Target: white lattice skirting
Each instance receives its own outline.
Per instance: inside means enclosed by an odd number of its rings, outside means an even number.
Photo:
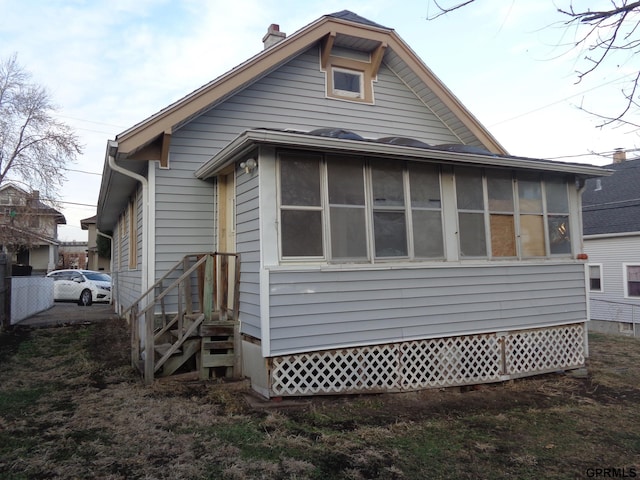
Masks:
[[[572,324],[558,327],[423,340],[289,355],[272,358],[270,372],[271,394],[275,396],[293,396],[377,392],[408,391],[427,388],[466,385],[500,381],[554,371],[582,367],[585,361],[585,340],[586,330],[583,324]]]

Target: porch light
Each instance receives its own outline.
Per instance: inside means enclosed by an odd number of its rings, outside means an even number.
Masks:
[[[240,167],[245,170],[245,173],[249,173],[253,171],[257,166],[257,162],[255,158],[251,158],[246,161],[240,163]]]

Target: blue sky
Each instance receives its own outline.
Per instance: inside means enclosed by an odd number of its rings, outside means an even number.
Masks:
[[[610,163],[609,154],[617,147],[633,150],[640,142],[637,131],[628,127],[598,129],[601,120],[580,110],[579,106],[604,114],[618,114],[623,83],[634,72],[626,58],[613,59],[577,85],[576,71],[585,68],[584,53],[568,47],[580,33],[561,24],[563,17],[556,12],[556,5],[568,4],[568,0],[484,0],[432,21],[426,19],[438,11],[432,0],[409,1],[367,0],[321,1],[253,0],[0,0],[0,59],[17,52],[19,63],[33,74],[34,80],[48,88],[59,107],[59,118],[74,127],[86,149],[77,164],[71,165],[60,206],[69,224],[60,228],[61,240],[86,240],[86,233],[79,228],[80,219],[94,215],[107,140],[230,69],[262,50],[261,40],[271,22],[279,24],[281,31],[291,34],[325,14],[347,9],[395,30],[479,120],[514,155],[602,165]],[[592,7],[609,2],[589,1]],[[443,5],[458,2],[440,0]]]

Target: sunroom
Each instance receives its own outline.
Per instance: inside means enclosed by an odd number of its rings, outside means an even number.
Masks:
[[[581,252],[580,189],[586,178],[604,174],[598,167],[498,155],[469,145],[431,145],[405,138],[366,139],[339,129],[299,132],[260,129],[246,131],[195,173],[203,179],[234,171],[236,248],[241,257],[240,310],[244,368],[255,389],[267,396],[412,390],[428,387],[482,383],[582,366],[587,355],[586,332],[587,313],[584,263],[577,258]]]

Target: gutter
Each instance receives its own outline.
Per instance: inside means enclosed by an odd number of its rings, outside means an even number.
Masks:
[[[253,129],[243,132],[195,172],[196,177],[202,179],[210,178],[248,152],[256,145],[261,144],[342,152],[427,161],[441,161],[457,164],[497,167],[551,172],[572,173],[586,178],[612,175],[613,171],[594,166],[545,161],[523,157],[502,156],[490,154],[465,153],[380,143],[372,140],[362,140],[340,139],[287,131]]]
[[[151,270],[150,266],[149,243],[149,185],[147,179],[143,176],[127,169],[117,164],[115,158],[117,153],[118,145],[118,141],[109,140],[107,150],[107,161],[110,168],[114,171],[140,182],[142,189],[142,256],[141,292],[145,292],[153,282],[149,277]]]

